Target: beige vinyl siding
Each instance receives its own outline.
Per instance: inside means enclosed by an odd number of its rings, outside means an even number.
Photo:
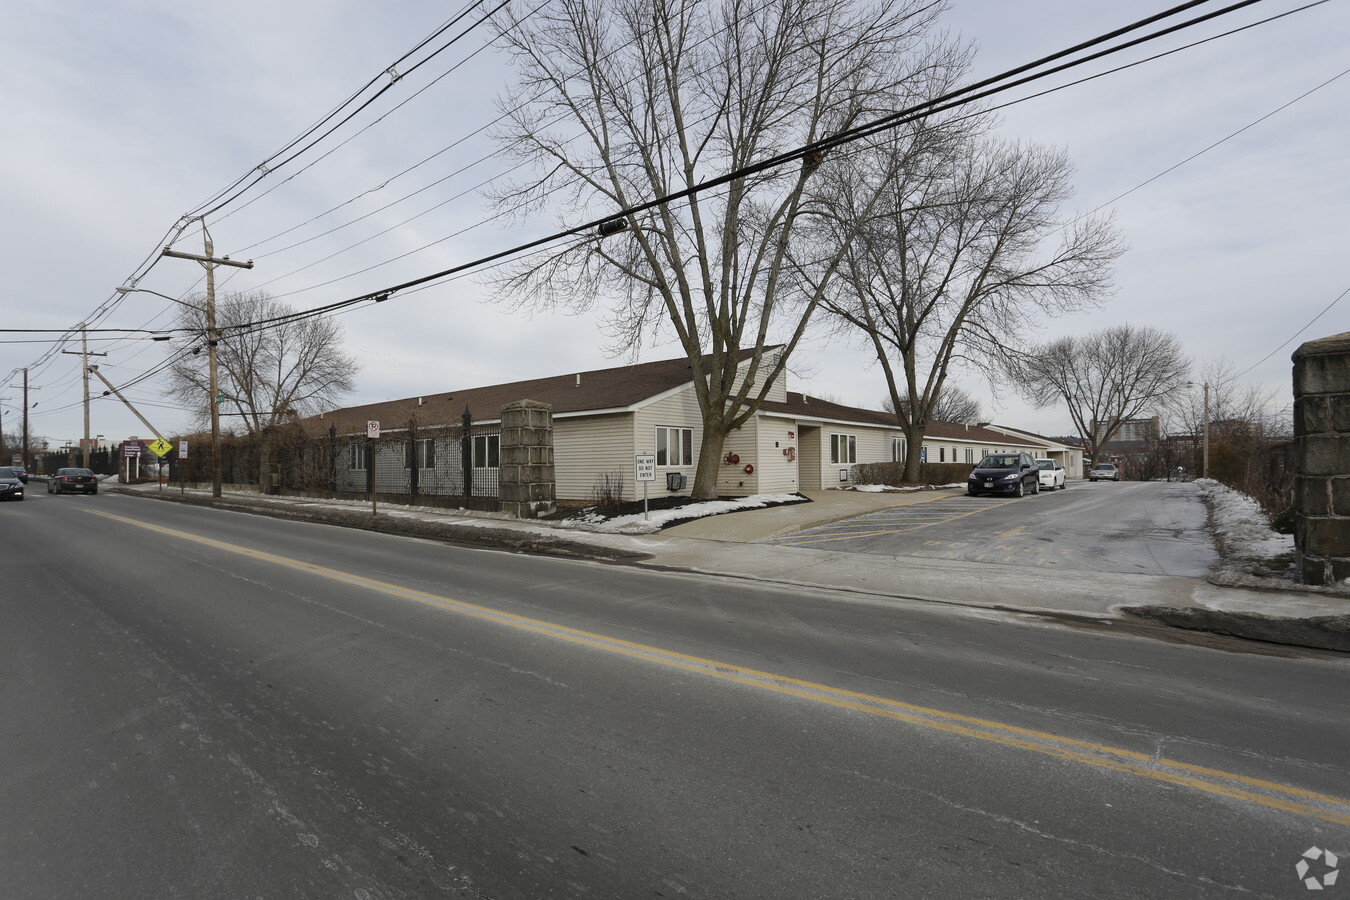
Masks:
[[[728,435],[723,447],[723,459],[719,461],[718,474],[718,493],[724,496],[745,496],[760,492],[758,487],[761,467],[757,449],[756,435],[759,429],[759,420],[753,417],[740,429],[734,430]],[[725,459],[728,453],[741,457],[734,463],[727,463]],[[746,473],[743,468],[751,464],[756,470],[752,473]]]
[[[597,481],[603,473],[623,477],[624,497],[630,500],[641,494],[635,491],[634,457],[638,451],[633,448],[633,414],[623,413],[609,415],[554,419],[554,444],[556,495],[559,500],[593,500]]]
[[[798,438],[788,436],[797,434],[796,420],[768,417],[758,419],[757,445],[759,461],[756,465],[757,493],[794,493],[800,489],[798,461],[789,460],[783,451],[788,448],[797,448]]]
[[[687,496],[691,492],[703,434],[701,415],[692,385],[638,410],[633,417],[633,440],[636,453],[657,453],[657,428],[687,428],[691,430],[692,457],[689,465],[657,465],[656,481],[649,486],[649,496]],[[666,489],[666,475],[669,471],[686,475],[686,486],[683,491],[671,492]],[[641,498],[641,488],[633,484],[633,492],[628,499]]]
[[[765,398],[766,401],[775,402],[787,402],[786,373],[780,373],[779,377],[774,382]],[[748,396],[752,398],[757,395],[758,386],[766,375],[765,370],[772,367],[774,359],[782,351],[775,351],[771,354],[766,354],[762,362],[757,376],[758,380],[756,386],[752,388]],[[744,373],[748,371],[749,361],[740,363],[738,377],[734,383],[733,392],[739,389],[744,380]]]

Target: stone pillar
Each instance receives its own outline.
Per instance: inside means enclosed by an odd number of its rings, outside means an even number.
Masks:
[[[503,407],[501,422],[499,485],[501,510],[519,518],[537,518],[551,514],[556,509],[556,496],[551,405],[539,402],[523,400]]]
[[[281,474],[279,465],[275,462],[277,453],[272,435],[264,435],[261,440],[259,473],[260,493],[275,495],[280,493]]]
[[[1298,563],[1303,583],[1323,585],[1350,579],[1350,332],[1302,344],[1293,354],[1295,465],[1295,538]]]

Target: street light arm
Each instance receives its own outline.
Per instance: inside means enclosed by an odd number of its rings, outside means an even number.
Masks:
[[[204,308],[192,303],[171,297],[165,294],[145,288],[118,286],[114,290],[125,295],[135,292],[141,292],[154,295],[170,301],[177,304],[191,308],[200,312],[205,312]]]

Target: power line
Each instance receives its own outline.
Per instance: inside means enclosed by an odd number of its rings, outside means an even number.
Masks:
[[[591,234],[603,224],[694,196],[710,189],[799,160],[937,113],[948,111],[1162,37],[1261,2],[1257,0],[1245,0],[1054,67],[1001,84],[1001,82],[1139,30],[1208,2],[1208,0],[1192,0],[1108,33],[888,115],[673,192],[616,211],[608,215],[431,274],[295,314],[238,326],[244,328],[309,316],[390,295],[405,289],[438,280],[571,237]],[[372,266],[353,274],[359,274],[379,266]],[[1304,9],[1327,1],[1319,0]]]
[[[1242,377],[1265,362],[1303,333],[1345,297],[1350,293],[1350,288],[1347,288],[1293,335],[1251,366],[1234,376],[1235,379]]]

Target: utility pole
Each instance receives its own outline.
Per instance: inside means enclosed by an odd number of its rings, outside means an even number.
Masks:
[[[23,396],[22,445],[20,452],[22,465],[26,468],[31,468],[31,461],[29,451],[29,408],[28,397],[30,388],[28,382],[28,369],[23,367],[23,381],[22,386]],[[21,387],[18,385],[8,385],[8,387],[15,388]]]
[[[8,465],[5,450],[3,424],[3,402],[12,399],[8,397],[0,397],[0,465]]]
[[[1203,470],[1202,477],[1209,478],[1209,438],[1210,426],[1209,422],[1210,416],[1210,386],[1206,381],[1203,385],[1204,395],[1204,406],[1203,411],[1204,415],[1203,434]]]
[[[219,393],[217,367],[217,344],[219,337],[216,327],[215,312],[215,283],[214,270],[219,264],[249,269],[253,268],[253,261],[241,262],[232,261],[227,257],[217,258],[213,257],[213,243],[202,219],[205,252],[202,256],[174,251],[165,246],[162,256],[189,259],[201,263],[206,271],[207,286],[205,311],[207,331],[209,378],[209,395],[212,441],[211,451],[212,493],[213,498],[220,498],[222,493],[222,477],[220,461],[220,448]]]
[[[89,468],[91,463],[90,436],[90,400],[89,379],[90,367],[88,361],[89,356],[107,356],[107,353],[89,353],[87,346],[87,336],[86,323],[80,323],[82,350],[78,353],[71,351],[61,351],[62,353],[72,355],[80,355],[82,359],[83,395],[83,438],[81,442],[82,454],[82,461],[84,468]]]
[[[118,390],[110,381],[99,372],[97,366],[90,366],[88,371],[98,377],[121,402],[160,440],[167,440]]]

